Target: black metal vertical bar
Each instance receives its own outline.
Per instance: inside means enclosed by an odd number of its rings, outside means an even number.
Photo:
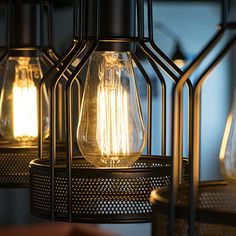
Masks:
[[[72,104],[71,85],[69,90],[68,92],[66,88],[66,113],[67,135],[67,151],[69,155],[68,156],[68,162],[67,166],[68,180],[68,217],[70,222],[72,219],[72,175],[71,173],[73,153],[73,146],[72,119]]]
[[[156,45],[153,38],[153,34],[150,34],[151,38],[150,39],[150,43],[153,48],[159,56],[161,56],[162,60],[176,73],[180,76],[183,75],[183,72],[165,55]],[[179,77],[175,76],[175,74],[157,57],[142,41],[142,43],[141,47],[149,53],[152,58],[156,61],[169,77],[175,81],[179,81]],[[189,117],[191,117],[191,108],[192,92],[192,85],[190,80],[186,81],[188,88],[188,98],[190,102],[189,105]],[[183,123],[181,123],[180,130],[180,135],[179,140],[181,140],[179,143],[179,155],[182,155],[183,145]],[[180,159],[179,162],[179,176],[183,177],[182,176],[182,159]],[[151,13],[152,11],[152,0],[148,0],[148,15],[150,11]],[[189,128],[188,133],[188,143],[191,143],[191,134],[190,136],[191,131]],[[180,111],[180,120],[183,120],[183,113],[184,112]],[[189,127],[191,127],[192,120],[190,118],[189,121]],[[153,21],[152,17],[149,16],[149,22]],[[183,106],[179,107],[182,111],[183,107]],[[183,94],[181,94],[181,97],[183,97]],[[180,101],[182,101],[182,98],[180,98]],[[188,152],[191,152],[190,148]],[[182,181],[180,177],[180,182]],[[149,27],[150,29],[151,31],[151,27]],[[188,146],[191,147],[191,145]]]
[[[56,56],[53,52],[54,38],[54,20],[53,15],[54,17],[53,10],[54,12],[53,2],[49,2],[47,6],[47,10],[48,28],[48,45],[47,45],[51,50],[51,55],[57,60]],[[62,108],[63,110],[62,101],[62,85],[63,84],[59,83],[56,91],[58,104],[57,105],[58,113],[57,111],[58,117],[57,115],[58,121],[58,140],[61,141],[62,141],[63,134],[62,129],[63,131],[63,124],[62,117],[63,119],[62,112],[63,114]],[[65,77],[65,74],[62,75]]]
[[[200,171],[199,173],[200,157],[200,138],[201,122],[200,124],[201,116],[201,94],[202,86],[204,82],[210,73],[218,64],[224,57],[234,45],[236,42],[236,36],[234,36],[221,51],[214,60],[201,75],[198,80],[195,87],[194,98],[194,108],[193,121],[194,127],[193,134],[194,132],[193,139],[193,156],[191,162],[190,161],[191,174],[190,179],[191,177],[190,194],[190,220],[189,224],[193,227],[190,227],[190,235],[194,235],[195,210],[196,204],[196,199],[197,195],[196,188],[199,182],[200,177],[199,179]]]
[[[72,86],[73,82],[77,77],[82,69],[97,46],[97,42],[93,42],[91,46],[88,47],[88,51],[85,54],[81,60],[68,80],[66,86],[66,107],[67,113],[66,111],[67,137],[67,141],[68,163],[67,167],[68,179],[68,211],[69,219],[71,222],[72,216],[72,179],[71,170],[72,166],[73,150],[73,142],[72,121]]]
[[[96,29],[97,27],[96,33],[96,37],[98,41],[100,35],[100,31],[101,25],[100,26],[101,22],[100,24],[101,18],[101,13],[100,15],[101,9],[100,10],[101,6],[100,0],[97,0],[97,13],[96,11],[97,17],[97,22]]]
[[[85,48],[82,44],[80,47],[76,41],[75,40],[71,47],[67,50],[63,57],[59,60],[55,64],[46,74],[42,79],[40,82],[40,89],[39,91],[41,94],[39,101],[39,108],[40,113],[39,120],[39,131],[40,135],[39,144],[39,150],[41,150],[40,156],[42,157],[42,144],[43,140],[42,133],[42,129],[40,130],[42,126],[42,89],[43,83],[45,83],[47,79],[50,79],[51,83],[50,96],[50,146],[51,168],[51,199],[50,204],[51,208],[51,219],[54,220],[54,216],[55,184],[55,159],[56,151],[55,153],[56,148],[55,117],[55,96],[54,91],[57,83],[62,75],[68,67],[73,60],[78,51],[82,50]],[[55,71],[58,71],[55,76]]]
[[[161,84],[162,96],[162,101],[161,105],[162,109],[161,113],[162,111],[161,117],[162,115],[161,121],[162,119],[161,128],[161,154],[162,156],[166,156],[166,85],[165,80],[158,68],[155,62],[156,61],[153,61],[151,57],[148,57],[148,59],[152,66],[156,74],[159,79]],[[152,0],[148,0],[147,2],[148,12],[148,36],[149,40],[152,40],[154,38],[153,31],[153,9]]]
[[[153,17],[152,13],[153,11],[152,4],[152,0],[148,0],[148,20],[149,36],[150,44],[152,47],[156,52],[162,59],[173,71],[179,75],[183,75],[183,72],[165,55],[156,45],[154,41],[153,30]],[[192,90],[192,86],[191,82],[187,79],[188,91],[189,89],[188,94],[189,106],[188,110],[189,114],[188,119],[189,117],[188,125],[189,129],[188,130],[188,139],[189,153],[191,153],[192,133],[192,128],[191,130],[192,122],[192,117],[191,119],[192,111],[192,95],[193,97]],[[173,79],[177,82],[178,78],[172,75],[175,75],[170,71],[168,67],[164,66],[163,68],[164,63],[161,62],[160,65],[163,70],[164,67],[164,71]],[[179,175],[183,176],[182,175],[182,161],[180,158],[179,163]],[[173,227],[174,229],[173,221],[170,221],[170,226],[171,230],[169,231],[172,236],[174,234]],[[170,211],[171,211],[170,215],[174,215],[174,207],[173,203],[171,208],[170,206]],[[182,154],[182,142],[180,142],[179,147],[179,156],[181,152]],[[182,111],[183,107],[182,105],[179,109],[180,109],[180,114],[181,114],[182,114],[181,109]],[[144,50],[148,48],[144,46],[144,42],[142,46]],[[184,129],[183,128],[181,124],[180,125],[180,130]],[[180,99],[182,99],[183,94],[180,94]],[[180,120],[183,120],[183,117],[180,116]],[[184,137],[181,135],[182,131],[180,131],[180,136]],[[172,174],[172,181],[174,177]],[[154,59],[159,59],[157,57]],[[157,60],[156,61],[159,63],[159,61]]]
[[[78,99],[77,103],[78,101],[77,107],[78,105],[78,118],[80,114],[81,104],[81,86],[78,82],[77,84],[78,89],[77,92],[78,90],[77,95],[77,101]]]
[[[72,145],[73,139],[73,135],[71,141],[70,145],[68,145],[68,140],[67,143],[67,147],[68,157],[67,168],[68,178],[67,176],[68,188],[67,204],[68,208],[68,217],[69,221],[72,221],[72,167],[73,149],[73,143]],[[68,132],[71,132],[71,136],[72,134],[72,124],[71,120],[68,120],[68,110],[70,110],[70,115],[72,112],[72,101],[70,100],[70,105],[71,106],[67,107],[67,92],[65,91],[65,114],[65,119],[67,134],[68,136]],[[84,49],[83,49],[76,54],[76,57],[80,57],[80,56],[86,48],[88,46],[85,46]],[[78,78],[76,76],[75,79],[78,86],[78,90],[80,90],[80,82]],[[78,97],[80,93],[81,92],[78,92]],[[72,95],[70,93],[70,99]],[[69,63],[70,64],[72,61]],[[70,75],[72,74],[71,72]]]
[[[173,130],[173,154],[172,175],[173,179],[171,188],[170,205],[170,231],[173,235],[175,223],[175,205],[178,187],[179,181],[179,163],[180,157],[182,160],[182,158],[179,154],[179,128],[181,124],[180,115],[179,113],[181,109],[180,110],[181,101],[180,103],[181,92],[184,84],[188,79],[188,78],[196,68],[208,54],[211,50],[217,43],[220,39],[223,34],[224,30],[220,30],[206,46],[198,56],[189,66],[185,71],[178,82],[175,87],[174,94],[174,106],[173,119],[174,123]],[[191,231],[193,226],[190,224]],[[192,184],[192,181],[190,181],[190,184]],[[191,217],[194,217],[194,213],[193,216]],[[194,228],[193,231],[191,232],[194,232]]]
[[[227,18],[228,4],[228,0],[221,0],[221,24],[224,28],[224,26],[227,22]]]
[[[9,35],[10,19],[10,8],[9,4],[11,3],[7,2],[6,7],[6,14],[5,19],[6,17],[6,38],[5,38],[6,40],[5,44],[6,48],[8,46],[9,38],[10,38]]]
[[[67,135],[67,140],[68,162],[67,168],[68,178],[68,212],[70,222],[72,219],[72,175],[71,168],[72,170],[73,149],[73,139],[72,124],[73,126],[72,119],[72,86],[73,82],[77,77],[84,66],[87,62],[89,58],[98,45],[98,41],[96,41],[92,43],[92,44],[81,60],[68,80],[66,86],[66,113]],[[98,40],[98,38],[100,26],[100,14],[99,16],[100,8],[100,4],[99,0],[98,0],[97,9],[97,27],[96,36]],[[85,22],[84,15],[82,17],[82,22]],[[79,91],[78,95],[79,97],[80,93]],[[82,7],[83,5],[85,3],[82,3]],[[80,89],[80,86],[77,88]],[[85,8],[84,11],[82,12],[85,12]],[[79,55],[76,56],[79,57]]]
[[[3,60],[4,60],[8,53],[8,47],[9,31],[9,7],[10,9],[9,4],[9,2],[7,2],[5,6],[5,22],[6,20],[5,27],[5,40],[6,40],[4,44],[6,44],[0,49],[4,49],[3,50],[0,56],[0,70],[3,75],[5,73],[5,69],[2,64]]]
[[[10,35],[10,27],[11,23],[10,20],[11,22],[10,5],[10,1],[7,1],[6,8],[7,15],[6,16],[6,20],[7,18],[6,22],[7,26],[6,24],[6,41],[7,39],[6,43],[6,46],[9,47]]]
[[[85,36],[86,32],[85,33],[86,29],[86,16],[85,11],[86,13],[86,7],[85,0],[80,0],[82,1],[81,4],[81,37]]]
[[[148,0],[147,2],[148,12],[148,21],[149,37],[151,46],[153,45],[151,44],[155,44],[154,41],[153,26],[153,9],[152,0]],[[164,145],[163,139],[167,137],[163,137],[162,135],[162,145]],[[165,124],[165,128],[166,130],[166,126]],[[163,123],[162,126],[163,128]],[[165,149],[166,151],[166,146]],[[163,131],[162,133],[164,133]],[[163,104],[162,105],[163,107]],[[163,148],[162,149],[163,151]],[[165,152],[164,153],[165,155]]]
[[[78,25],[80,24],[80,22],[78,23],[78,6],[80,5],[80,1],[78,0],[73,0],[73,37],[76,38],[78,37],[80,32],[79,31]]]
[[[150,43],[153,47],[158,49],[155,44],[154,42],[153,29],[153,9],[152,0],[148,0],[148,21],[149,35],[151,43]],[[182,124],[180,127],[179,148],[179,152],[182,153],[183,151],[183,123],[180,124]],[[178,74],[182,74],[182,71],[175,65],[171,65],[175,63],[168,63],[172,66],[170,67],[175,70]],[[182,160],[180,160],[179,167],[180,171],[180,175],[182,178]],[[183,120],[183,106],[181,106],[180,117],[181,115],[180,119]],[[169,61],[165,55],[165,54],[163,55],[166,60]],[[183,94],[182,93],[181,96],[181,100],[183,96]],[[160,51],[159,49],[158,51]],[[181,183],[181,180],[180,181]]]
[[[61,67],[59,72],[55,76],[51,86],[51,93],[53,97],[52,96],[51,103],[52,101],[51,108],[52,106],[51,112],[55,112],[56,102],[55,100],[56,96],[56,91],[57,85],[61,77],[65,72],[69,66],[73,61],[76,55],[83,52],[83,51],[86,47],[81,46],[79,50],[77,52],[77,50],[70,55],[67,56],[70,58],[66,58],[62,67]],[[55,114],[53,113],[51,113],[51,118],[50,120],[52,124],[51,125],[51,133],[53,137],[50,139],[51,149],[51,153],[55,153],[56,143],[56,137],[55,133],[56,125]],[[71,200],[70,195],[70,190],[69,188],[68,190],[68,212],[70,222],[71,220],[71,215],[72,217],[71,210],[71,204],[69,201]],[[69,184],[71,180],[71,169],[68,177],[68,189],[70,185],[71,184]],[[51,181],[52,181],[51,185],[54,186],[54,183],[53,183],[55,180],[54,175],[55,175],[53,170],[52,173],[52,177],[53,177]],[[53,209],[54,202],[54,198],[51,203]],[[52,169],[55,167],[53,161],[52,162]],[[71,163],[68,163],[68,168],[71,167]],[[52,194],[53,198],[55,193]],[[55,190],[52,189],[53,193]],[[54,132],[53,130],[54,128]]]
[[[63,131],[62,133],[63,127],[63,100],[62,102],[63,98],[62,95],[63,87],[61,83],[59,83],[57,87],[57,100],[56,98],[57,102],[57,114],[58,124],[57,128],[58,134],[58,141],[61,142],[62,142],[63,138]]]
[[[48,55],[46,55],[48,60],[58,61],[58,58],[55,53],[54,55],[53,48],[53,40],[54,30],[53,13],[53,3],[49,1],[45,1],[46,14],[47,24],[47,41],[46,48],[50,48],[48,49],[52,51],[50,51],[49,56],[51,58],[48,58]],[[56,107],[57,111],[58,127],[57,125],[58,137],[58,141],[62,141],[62,93],[62,86],[63,85],[59,84],[56,91],[57,97],[56,101],[58,101],[58,103]]]
[[[188,100],[188,150],[189,166],[188,175],[189,173],[189,178],[191,178],[191,160],[193,156],[193,133],[194,119],[193,121],[194,116],[193,112],[194,108],[193,100],[194,100],[193,96],[194,96],[193,86],[191,86],[190,88],[189,86],[188,95],[189,99]],[[190,217],[189,220],[188,224],[190,225]],[[190,202],[190,208],[191,206],[192,202],[191,204]],[[189,81],[188,79],[187,81]],[[190,201],[191,203],[191,200]]]
[[[178,79],[178,77],[177,77],[170,71],[168,67],[164,66],[166,65],[160,61],[156,56],[144,43],[140,43],[140,48],[149,59],[150,57],[150,60],[154,61],[161,66],[161,67],[168,75],[172,80],[177,81]]]
[[[44,83],[39,83],[38,98],[38,115],[39,113],[38,118],[38,158],[40,158],[40,160],[43,156],[43,136],[42,119],[42,92]]]
[[[83,7],[83,0],[79,0],[79,18],[78,22],[79,20],[78,24],[79,22],[78,34],[79,34],[78,36],[79,40],[82,40],[83,34],[83,30],[82,32],[83,28],[83,14],[84,16]]]
[[[148,116],[147,121],[147,155],[151,155],[152,137],[152,92],[151,81],[150,84],[148,82],[147,91],[147,112]],[[138,27],[138,35],[140,39],[143,39],[144,37],[144,1],[142,0],[138,0],[137,3],[137,9]],[[146,80],[145,76],[144,77]],[[133,56],[134,58],[134,55]]]
[[[150,57],[149,58],[149,54],[147,54],[142,50],[141,50],[138,48],[140,52],[149,62],[155,72],[155,73],[161,84],[161,106],[161,145],[161,155],[164,157],[166,154],[166,84],[164,78],[154,60]]]
[[[154,41],[153,34],[150,34],[150,43],[153,48],[161,57],[169,67],[173,70],[179,75],[183,75],[183,72],[166,56],[156,45]],[[150,23],[148,24],[152,24],[153,20],[152,15],[150,18],[150,13],[152,13],[152,0],[148,0],[149,21]],[[188,99],[191,100],[192,98],[192,86],[191,81],[187,80],[187,84],[189,92],[189,94]],[[179,155],[181,155],[183,146],[182,141],[179,144]],[[182,160],[179,160],[180,164],[179,162],[180,175],[181,177],[182,169]],[[192,117],[191,116],[191,101],[189,101],[189,117]],[[191,143],[190,136],[191,138],[190,132],[191,134],[191,130],[189,128],[188,141],[190,143]],[[191,119],[189,118],[189,127],[191,127]],[[181,132],[182,134],[183,127],[180,127]],[[181,141],[182,139],[181,137],[183,136],[181,133],[180,138]],[[180,120],[183,120],[183,118],[184,117],[180,117]],[[180,111],[181,116],[182,116],[183,112]],[[191,152],[190,148],[189,151],[190,152]],[[181,98],[183,95],[182,93]],[[183,108],[184,107],[180,108],[183,109]],[[188,146],[191,147],[191,145]],[[151,31],[151,26],[150,29]]]
[[[42,119],[42,88],[44,85],[46,81],[52,81],[55,75],[55,72],[59,71],[56,76],[60,76],[64,72],[60,73],[59,68],[63,70],[65,66],[67,68],[65,65],[65,61],[69,60],[68,59],[68,57],[73,57],[73,55],[78,50],[82,50],[82,44],[79,48],[78,46],[78,42],[76,41],[74,41],[70,48],[66,51],[62,57],[50,68],[40,81],[39,84],[38,97],[39,95],[38,102],[39,111],[38,128],[38,157],[41,158],[43,157],[43,138]],[[61,65],[64,64],[64,65],[62,68]]]
[[[55,174],[56,154],[56,95],[55,90],[57,83],[53,84],[52,83],[50,90],[50,144],[51,168],[51,220],[54,221],[55,217]]]
[[[153,9],[152,0],[147,0],[148,16],[148,35],[150,40],[153,40],[154,39],[153,28]]]
[[[48,46],[49,48],[53,48],[53,44],[54,28],[53,13],[53,4],[52,2],[48,2],[47,7],[47,12],[48,26],[47,27],[48,31],[47,29],[48,42]]]
[[[142,49],[145,54],[153,60],[157,62],[164,71],[169,77],[170,78],[175,82],[177,82],[179,79],[170,71],[168,67],[167,67],[162,63],[160,63],[160,62],[155,54],[147,47],[146,47],[144,43],[140,48],[141,49]],[[191,115],[192,102],[191,104],[191,102],[193,94],[192,89],[193,91],[192,85],[190,80],[186,80],[188,81],[186,82],[188,87],[189,97],[189,126],[190,128],[188,134],[189,138],[188,143],[189,141],[189,147],[191,147],[191,138],[192,138],[191,134],[192,120],[190,119]],[[180,172],[182,173],[182,171],[180,168],[179,171]],[[182,160],[180,160],[178,161],[182,163]],[[189,148],[189,152],[191,153],[191,151]],[[173,119],[172,122],[174,122]]]
[[[147,121],[147,155],[151,155],[151,146],[152,128],[151,124],[152,126],[152,85],[150,79],[142,65],[139,61],[136,55],[132,52],[131,55],[133,60],[137,66],[144,78],[147,84]]]
[[[44,32],[45,34],[44,29],[44,23],[45,25],[44,18],[44,6],[47,5],[47,1],[42,1],[44,2],[40,2],[40,16],[41,22],[40,27],[41,33],[40,38],[41,36],[41,42],[44,47]]]
[[[137,21],[138,25],[138,38],[143,39],[144,37],[144,19],[143,10],[144,12],[143,0],[137,0],[137,15],[138,23]]]
[[[159,69],[155,63],[152,60],[148,59],[151,65],[160,81],[161,85],[161,105],[161,154],[163,157],[166,156],[166,116],[166,86],[164,78],[159,70]]]

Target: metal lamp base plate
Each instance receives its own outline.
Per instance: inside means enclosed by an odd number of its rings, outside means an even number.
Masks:
[[[149,222],[151,219],[151,207],[149,199],[151,191],[154,189],[169,185],[170,181],[170,157],[161,157],[154,156],[150,157],[142,157],[132,166],[128,168],[112,169],[98,169],[90,165],[85,159],[78,157],[73,157],[72,178],[72,192],[71,199],[72,217],[71,221],[76,222],[99,223],[108,223]],[[63,159],[57,160],[55,171],[54,189],[51,190],[51,171],[49,159],[33,160],[30,165],[30,186],[31,212],[40,217],[51,219],[51,195],[54,190],[54,219],[61,221],[69,221],[68,212],[68,181],[66,164],[67,160]],[[187,170],[187,162],[185,162],[184,168],[186,176]]]
[[[217,182],[204,182],[200,184],[196,205],[197,206],[196,213],[195,231],[196,235],[212,235],[216,236],[227,235],[236,235],[236,220],[235,222],[236,214],[236,192],[231,189],[229,185],[222,181]],[[153,236],[157,236],[168,235],[169,222],[168,217],[169,206],[168,201],[168,190],[163,188],[152,192],[153,201],[153,221],[152,228]],[[175,235],[188,235],[188,226],[189,204],[189,189],[187,185],[184,185],[179,188],[176,207],[176,220]]]

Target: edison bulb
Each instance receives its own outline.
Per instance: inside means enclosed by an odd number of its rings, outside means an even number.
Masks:
[[[234,190],[236,190],[236,90],[234,93],[234,97],[233,106],[229,115],[227,121],[223,138],[221,146],[220,155],[221,172],[225,179],[230,183]]]
[[[37,92],[37,87],[42,76],[42,72],[38,57],[34,57],[9,57],[7,61],[3,84],[0,101],[0,132],[3,139],[13,143],[17,143],[21,145],[27,145],[36,141],[38,134],[38,125]],[[44,137],[48,136],[49,129],[48,108],[49,110],[46,88],[44,88],[44,93],[43,100],[44,104],[43,121],[43,129]]]
[[[127,167],[134,163],[141,155],[143,151],[145,143],[145,132],[137,89],[135,81],[131,57],[130,53],[125,52],[103,51],[95,51],[92,55],[89,62],[82,102],[77,134],[77,138],[79,149],[86,160],[97,167]]]

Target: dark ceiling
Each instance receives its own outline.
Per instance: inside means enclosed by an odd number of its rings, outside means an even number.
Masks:
[[[174,3],[179,2],[189,2],[187,3],[194,2],[203,2],[207,3],[211,2],[213,3],[220,2],[223,0],[154,0],[152,1],[159,2],[169,2],[167,3],[176,2]],[[73,4],[73,0],[51,0],[53,1],[55,6],[58,7],[65,6],[69,6]]]

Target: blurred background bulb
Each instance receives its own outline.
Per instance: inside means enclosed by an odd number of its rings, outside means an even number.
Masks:
[[[220,155],[221,172],[225,179],[230,183],[231,183],[235,190],[236,190],[236,90],[234,93],[234,99],[232,108],[227,120],[227,121],[223,138],[221,146]]]
[[[134,163],[141,155],[145,144],[145,134],[142,115],[139,100],[130,53],[122,52],[95,51],[91,56],[87,72],[82,104],[77,132],[77,139],[80,150],[85,159],[96,167],[127,167]]]
[[[37,92],[37,87],[42,76],[42,72],[39,60],[37,57],[9,57],[6,66],[0,101],[0,133],[3,139],[13,143],[17,143],[21,145],[26,145],[31,144],[36,141],[38,134],[38,125]],[[43,131],[45,139],[48,135],[49,129],[48,108],[48,99],[46,89],[44,86],[44,93],[43,100],[44,104],[43,125]]]

